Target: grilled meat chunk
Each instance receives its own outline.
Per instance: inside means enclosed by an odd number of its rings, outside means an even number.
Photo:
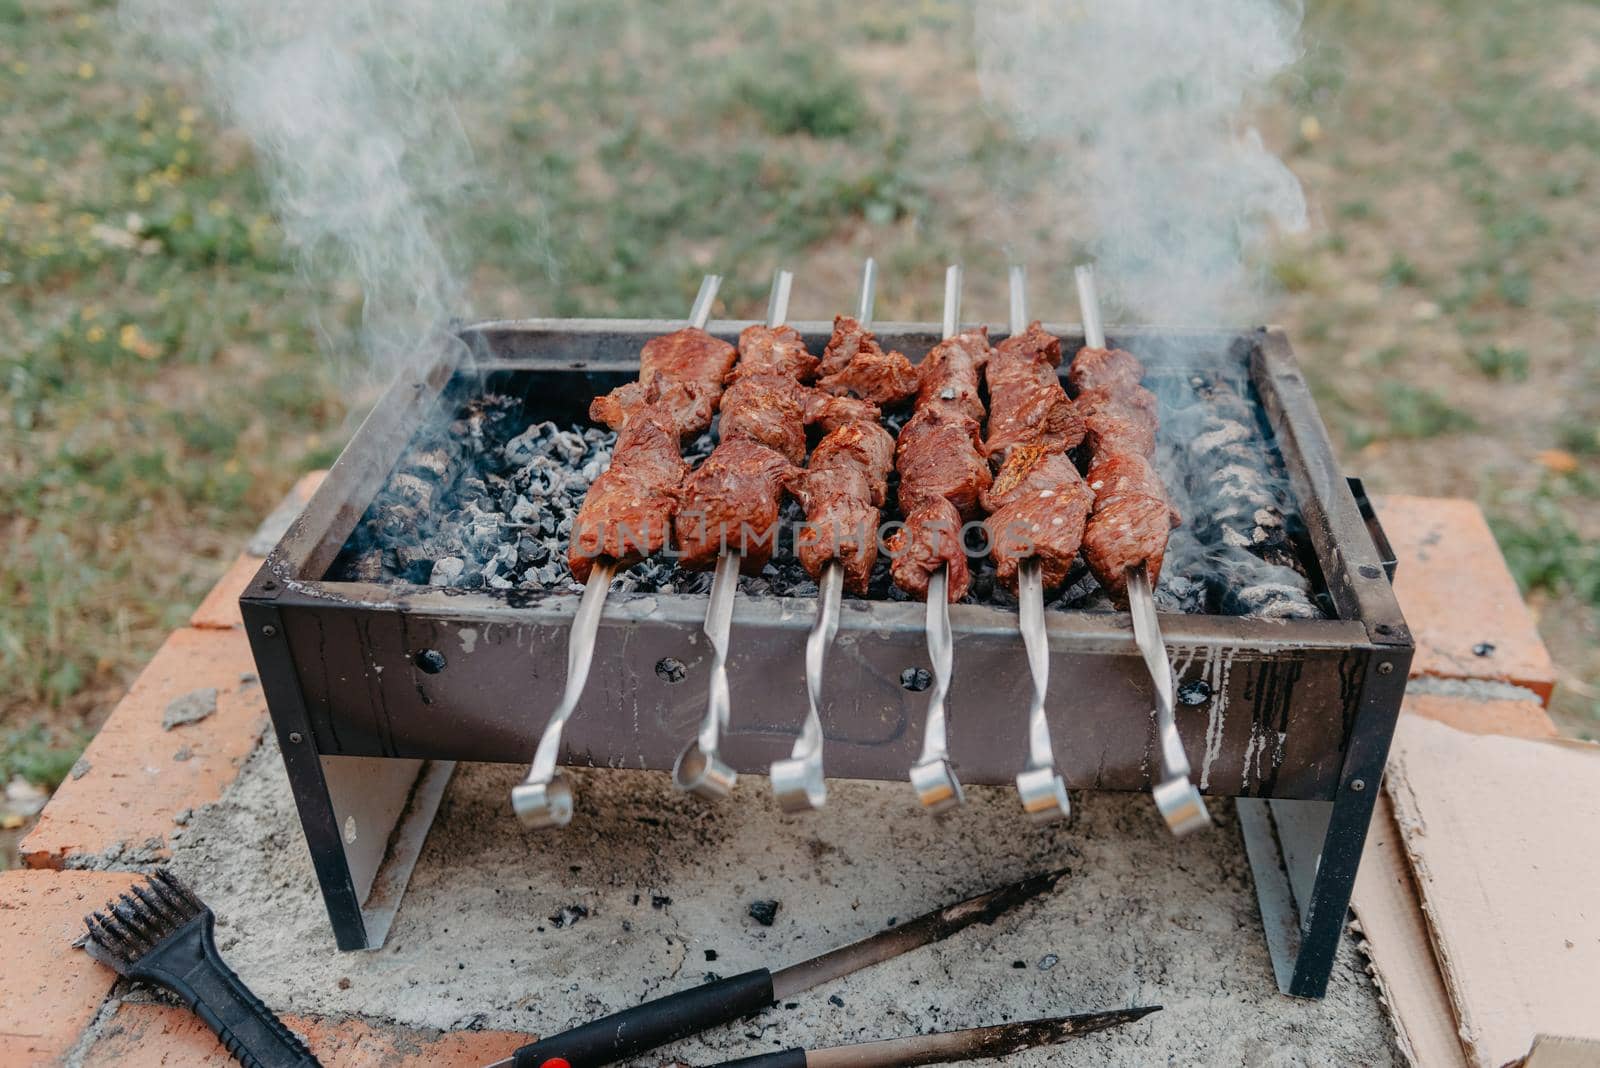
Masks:
[[[810,466],[792,488],[806,510],[807,522],[797,536],[796,552],[808,573],[818,580],[829,563],[837,559],[843,566],[846,591],[859,595],[866,594],[877,552],[879,511],[887,495],[887,478],[892,467],[894,440],[874,419],[848,422],[827,434],[812,451]]]
[[[937,407],[947,408],[964,415],[980,425],[986,415],[979,391],[980,374],[992,354],[985,326],[965,331],[941,342],[930,351],[919,366],[919,387],[916,403],[917,412]]]
[[[891,572],[896,585],[917,599],[927,600],[929,579],[942,567],[948,567],[947,598],[952,604],[965,596],[970,586],[970,572],[961,533],[962,520],[955,507],[943,497],[935,496],[905,514],[904,526],[891,535],[886,544],[891,558]]]
[[[1023,332],[1003,340],[995,349],[984,371],[990,399],[985,452],[993,459],[1004,459],[1008,451],[1020,445],[1046,444],[1061,452],[1076,447],[1084,437],[1084,420],[1062,387],[1056,369],[1061,359],[1061,341],[1035,321]]]
[[[1072,362],[1069,374],[1069,381],[1075,393],[1100,388],[1116,390],[1139,386],[1144,375],[1144,367],[1132,354],[1120,349],[1100,349],[1087,347],[1080,349]]]
[[[721,442],[745,439],[767,446],[795,464],[804,462],[806,449],[805,416],[807,390],[790,377],[778,374],[737,374],[722,397],[722,411],[718,433]]]
[[[572,527],[568,549],[568,564],[576,580],[586,583],[595,561],[607,557],[625,568],[662,550],[670,530],[677,492],[690,468],[679,452],[678,426],[671,412],[659,406],[646,405],[635,410],[619,434],[609,468],[592,483]]]
[[[1127,570],[1141,564],[1145,565],[1153,587],[1158,582],[1174,514],[1163,498],[1139,494],[1124,494],[1111,497],[1096,497],[1093,513],[1084,533],[1083,548],[1086,562],[1100,584],[1119,606],[1127,606]]]
[[[807,425],[819,425],[826,434],[853,422],[868,422],[876,424],[881,416],[881,409],[875,404],[856,397],[830,395],[818,389],[806,389],[804,393],[805,421]]]
[[[842,396],[854,396],[884,407],[900,404],[917,393],[920,381],[918,370],[901,352],[884,352],[873,333],[851,316],[836,316],[833,334],[826,348],[819,368],[820,378],[816,385],[825,392]]]
[[[819,360],[807,351],[802,336],[792,327],[784,324],[776,327],[752,325],[741,332],[738,345],[738,363],[732,373],[735,378],[750,375],[772,374],[785,376],[801,383],[808,383],[815,377]]]
[[[1096,387],[1079,394],[1077,404],[1083,420],[1092,455],[1131,453],[1144,456],[1153,456],[1156,445],[1157,421],[1155,396],[1141,386],[1135,385],[1131,387]]]
[[[641,350],[639,379],[592,401],[590,417],[620,431],[630,411],[651,400],[650,387],[660,384],[660,397],[676,413],[681,438],[693,437],[709,428],[726,375],[732,369],[737,354],[733,346],[696,327],[689,327],[648,340]]]
[[[716,412],[721,389],[720,385],[713,390],[700,383],[670,381],[658,376],[649,384],[639,381],[630,382],[592,400],[589,409],[590,419],[619,431],[625,426],[631,413],[646,404],[654,403],[664,406],[672,416],[680,441],[693,438],[708,429]]]
[[[984,496],[984,507],[991,513],[985,522],[998,581],[1014,593],[1018,592],[1018,564],[1031,557],[1039,558],[1044,590],[1051,593],[1064,585],[1078,552],[1094,497],[1068,456],[1045,444],[1019,446],[1012,450],[990,490]]]
[[[1127,573],[1132,567],[1145,566],[1153,587],[1158,582],[1170,531],[1180,521],[1151,462],[1156,446],[1157,410],[1156,398],[1139,384],[1144,371],[1135,357],[1121,350],[1084,348],[1074,360],[1070,374],[1087,427],[1087,435],[1093,454],[1087,482],[1094,495],[1093,509],[1083,535],[1083,556],[1100,584],[1120,607],[1127,606]]]
[[[758,574],[770,559],[776,543],[780,505],[784,491],[802,473],[781,454],[754,441],[742,438],[722,441],[709,457],[683,480],[676,495],[678,508],[673,519],[674,543],[680,555],[679,566],[691,570],[711,569],[724,548],[741,553],[740,571],[747,575]]]
[[[924,408],[919,400],[919,408],[900,432],[896,449],[896,467],[901,476],[899,498],[902,513],[908,516],[935,498],[948,500],[964,521],[980,515],[980,496],[993,479],[990,469],[982,455],[979,423],[956,408],[935,402]]]

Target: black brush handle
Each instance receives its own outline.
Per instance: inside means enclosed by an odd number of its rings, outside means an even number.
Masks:
[[[229,1054],[247,1068],[321,1068],[313,1053],[249,989],[223,961],[213,942],[213,915],[208,910],[191,920],[140,959],[128,975],[162,985],[180,997],[216,1034]]]
[[[752,1056],[726,1062],[721,1062],[711,1068],[806,1068],[806,1051],[802,1048],[793,1048],[785,1050]]]
[[[765,1009],[775,1001],[770,970],[759,969],[716,981],[647,1002],[517,1049],[514,1058],[515,1068],[599,1068]]]

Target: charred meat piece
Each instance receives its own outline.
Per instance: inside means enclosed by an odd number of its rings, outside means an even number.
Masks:
[[[744,439],[764,445],[796,464],[804,462],[807,441],[805,432],[806,390],[792,378],[777,374],[738,375],[723,395],[718,435],[722,442]]]
[[[1153,586],[1158,582],[1174,514],[1164,499],[1140,494],[1127,494],[1107,498],[1096,497],[1094,511],[1083,536],[1083,549],[1086,562],[1101,585],[1119,606],[1127,605],[1127,571],[1136,565],[1144,564]]]
[[[1070,374],[1087,427],[1087,436],[1093,454],[1087,483],[1094,495],[1093,509],[1083,535],[1083,556],[1099,583],[1120,607],[1127,607],[1127,571],[1143,565],[1153,587],[1158,583],[1171,529],[1179,523],[1178,513],[1170,507],[1165,489],[1150,459],[1155,451],[1157,422],[1155,397],[1139,384],[1143,371],[1137,359],[1122,350],[1084,348],[1075,359]]]
[[[919,389],[915,404],[918,412],[939,406],[960,413],[980,424],[986,416],[979,390],[980,374],[992,354],[985,326],[963,332],[941,342],[930,351],[919,366]]]
[[[631,414],[645,404],[657,404],[666,408],[673,418],[680,440],[686,440],[699,435],[709,428],[717,409],[721,386],[711,389],[699,383],[674,382],[658,377],[648,384],[641,381],[630,382],[592,400],[589,409],[590,420],[604,424],[614,430],[622,430]]]
[[[625,568],[660,551],[667,541],[678,490],[690,468],[680,454],[678,429],[670,411],[649,405],[636,410],[619,434],[610,467],[592,483],[572,527],[568,549],[568,564],[578,582],[586,582],[597,559],[609,558]]]
[[[747,575],[759,574],[772,555],[778,533],[779,510],[785,489],[802,473],[782,455],[754,441],[742,438],[722,441],[709,457],[680,484],[673,524],[674,542],[680,555],[679,566],[688,570],[709,570],[725,549],[741,553],[740,571]]]
[[[752,325],[741,332],[738,345],[738,364],[732,373],[734,377],[768,374],[783,375],[801,383],[808,383],[815,377],[819,360],[807,351],[802,336],[792,326],[782,325],[775,327]]]
[[[841,470],[809,471],[797,481],[796,492],[806,511],[807,519],[796,535],[796,552],[808,574],[819,580],[825,568],[836,560],[843,566],[845,589],[852,594],[865,595],[877,555],[879,508],[871,500],[882,492],[863,471],[852,466]]]
[[[1094,496],[1067,454],[1040,444],[1013,449],[993,486],[984,497],[984,506],[990,513],[986,525],[998,581],[1015,594],[1018,586],[1018,565],[1029,557],[1039,558],[1044,590],[1053,592],[1064,585],[1080,547]]]
[[[812,451],[809,472],[818,474],[855,468],[862,472],[873,488],[870,503],[878,507],[884,503],[887,492],[887,478],[893,467],[895,439],[874,419],[849,422],[828,433]]]
[[[836,559],[843,565],[846,590],[859,596],[866,593],[877,554],[879,511],[887,495],[887,478],[892,466],[894,440],[874,419],[848,422],[827,434],[812,451],[810,466],[793,488],[805,510],[808,520],[797,536],[797,553],[806,571],[819,581],[825,568]]]
[[[1157,427],[1155,396],[1141,386],[1136,385],[1130,388],[1097,387],[1079,394],[1077,402],[1083,420],[1092,455],[1121,454],[1154,455]]]
[[[818,389],[806,389],[804,393],[805,421],[807,425],[819,425],[826,434],[853,422],[868,422],[876,424],[881,417],[881,409],[875,404],[859,398],[844,396],[832,396]]]
[[[992,458],[1004,459],[1009,450],[1020,445],[1047,444],[1059,452],[1076,447],[1084,437],[1084,421],[1063,388],[1056,371],[1061,359],[1061,340],[1045,331],[1037,320],[1025,331],[1004,340],[996,347],[984,371],[990,399],[985,452]]]
[[[630,411],[651,400],[649,388],[659,383],[662,397],[680,420],[679,436],[686,438],[704,432],[710,425],[725,378],[734,365],[736,351],[733,346],[696,327],[686,328],[651,339],[641,349],[641,367],[638,379],[594,400],[589,411],[592,418],[618,430],[622,428]]]
[[[896,585],[916,599],[927,600],[929,579],[942,567],[948,567],[947,598],[952,604],[965,596],[970,584],[970,574],[961,531],[962,521],[954,506],[942,497],[935,496],[905,514],[904,527],[895,531],[885,544],[891,557],[891,572]]]
[[[827,393],[843,396],[854,396],[884,407],[890,407],[904,402],[917,393],[920,381],[919,371],[901,352],[884,352],[873,333],[851,316],[836,316],[833,334],[825,350],[819,370],[818,387]]]
[[[1117,391],[1139,386],[1144,376],[1144,367],[1132,354],[1120,349],[1099,349],[1086,346],[1078,351],[1070,367],[1069,380],[1075,394],[1101,388]]]
[[[981,452],[980,428],[976,421],[953,407],[937,404],[922,408],[920,400],[918,409],[900,432],[896,449],[896,467],[901,476],[899,498],[901,510],[909,518],[909,514],[936,499],[947,500],[964,521],[980,516],[980,496],[992,481],[991,471]]]

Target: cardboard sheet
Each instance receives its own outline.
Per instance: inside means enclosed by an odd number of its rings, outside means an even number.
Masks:
[[[1466,1068],[1468,1063],[1459,1037],[1452,1004],[1437,965],[1410,868],[1387,795],[1379,793],[1351,903],[1361,936],[1360,948],[1369,960],[1371,971],[1394,1024],[1399,1047],[1413,1068]]]
[[[1470,735],[1417,716],[1400,718],[1385,783],[1470,1064],[1494,1068],[1526,1058],[1538,1034],[1600,1039],[1600,746],[1578,742]]]

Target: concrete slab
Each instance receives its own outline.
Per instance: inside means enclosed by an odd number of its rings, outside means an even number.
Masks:
[[[1342,948],[1326,1002],[1297,1001],[1277,994],[1232,806],[1217,804],[1218,828],[1174,842],[1143,796],[1087,795],[1074,799],[1079,815],[1067,829],[1029,827],[1008,791],[976,790],[968,808],[943,824],[915,812],[908,785],[836,783],[826,812],[800,821],[783,818],[768,798],[765,780],[743,780],[731,803],[710,807],[675,794],[662,774],[594,771],[578,773],[579,813],[567,831],[543,836],[521,830],[509,813],[506,795],[520,768],[463,765],[449,789],[385,949],[344,955],[335,950],[275,748],[269,736],[219,802],[199,810],[175,837],[172,863],[219,913],[219,942],[231,963],[267,1002],[285,1013],[329,1017],[348,1015],[424,1030],[478,1029],[548,1033],[712,976],[795,961],[1021,875],[1065,864],[1073,873],[1050,898],[985,927],[818,989],[746,1021],[640,1062],[701,1064],[790,1045],[827,1045],[1004,1020],[1154,1002],[1167,1010],[1121,1031],[1084,1038],[1070,1054],[1100,1064],[1392,1065],[1399,1057],[1373,987],[1351,945]],[[771,928],[749,917],[750,903],[767,898],[782,903]],[[1008,1065],[1062,1064],[1060,1050],[1021,1055]]]

